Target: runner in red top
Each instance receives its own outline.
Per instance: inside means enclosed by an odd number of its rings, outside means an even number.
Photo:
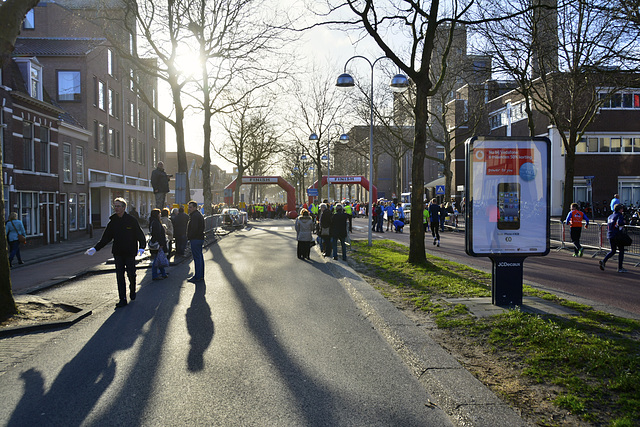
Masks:
[[[580,243],[580,239],[582,230],[583,220],[585,223],[584,229],[588,228],[589,220],[587,216],[583,212],[579,210],[579,205],[576,203],[572,203],[571,210],[568,214],[566,220],[566,224],[570,225],[570,233],[571,239],[574,245],[574,257],[583,256],[583,248]]]

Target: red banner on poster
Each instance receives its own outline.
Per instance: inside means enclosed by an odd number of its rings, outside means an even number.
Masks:
[[[485,162],[486,166],[486,175],[518,175],[521,166],[525,163],[533,163],[534,159],[533,150],[528,148],[527,149],[509,148],[475,148],[473,154],[475,162]]]

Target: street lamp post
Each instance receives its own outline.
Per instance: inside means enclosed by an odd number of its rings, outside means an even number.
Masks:
[[[347,73],[347,66],[350,61],[356,58],[364,59],[370,66],[371,75],[370,84],[370,112],[369,153],[369,192],[368,215],[368,246],[372,246],[372,213],[373,203],[372,199],[373,189],[373,108],[374,71],[374,67],[377,62],[388,57],[384,56],[375,59],[373,62],[363,56],[357,55],[348,59],[345,64],[343,73],[338,77],[336,85],[338,88],[351,89],[355,84],[353,77]],[[402,74],[396,74],[392,79],[390,85],[391,89],[395,92],[401,92],[407,89],[409,85],[407,77]]]

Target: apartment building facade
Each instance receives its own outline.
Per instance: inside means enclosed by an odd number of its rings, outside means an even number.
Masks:
[[[165,158],[165,124],[141,99],[140,90],[157,106],[158,92],[156,79],[145,77],[124,60],[119,52],[126,51],[131,52],[136,49],[136,36],[133,32],[118,34],[116,43],[104,37],[104,27],[94,19],[98,14],[95,7],[105,7],[103,2],[83,1],[42,1],[27,16],[26,25],[16,43],[15,58],[35,58],[42,66],[43,87],[49,94],[53,102],[66,112],[59,116],[64,130],[60,135],[60,193],[65,195],[68,230],[73,231],[89,227],[105,227],[112,212],[112,200],[117,197],[125,197],[130,207],[135,206],[142,217],[148,215],[153,205],[153,196],[150,181],[151,173],[158,161]],[[115,5],[111,17],[118,17],[121,12]],[[82,212],[76,207],[80,203],[86,207]],[[87,217],[78,218],[81,213]]]

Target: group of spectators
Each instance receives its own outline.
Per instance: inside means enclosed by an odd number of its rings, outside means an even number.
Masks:
[[[324,257],[329,257],[333,256],[333,260],[338,260],[338,241],[341,245],[342,255],[342,260],[347,260],[347,250],[346,245],[349,231],[352,231],[352,226],[353,208],[348,202],[344,204],[338,203],[334,205],[325,200],[323,203],[302,207],[300,213],[295,223],[295,229],[297,233],[298,248],[297,253],[299,259],[310,259],[310,250],[314,243],[313,233],[317,234],[317,241],[321,248],[321,252]]]
[[[204,218],[195,201],[189,201],[188,206],[188,216],[182,207],[177,208],[170,214],[168,209],[153,209],[150,216],[149,223],[150,236],[148,246],[153,258],[152,269],[152,280],[161,280],[167,278],[168,257],[171,253],[173,240],[175,239],[176,249],[176,255],[185,256],[186,244],[189,240],[194,263],[194,274],[188,281],[195,282],[204,281],[204,260],[202,251],[204,242],[204,233],[205,229]],[[113,208],[115,213],[111,216],[100,240],[96,245],[84,252],[88,255],[93,255],[108,244],[113,241],[112,250],[115,262],[117,283],[119,298],[116,308],[127,306],[126,278],[129,279],[130,300],[135,300],[137,287],[136,274],[136,256],[140,257],[144,253],[147,246],[146,237],[137,219],[126,212],[127,203],[124,198],[118,197],[113,201]]]
[[[247,205],[246,210],[248,217],[254,220],[261,219],[278,219],[286,217],[286,210],[284,204],[271,204],[268,203],[264,204],[251,204]]]

